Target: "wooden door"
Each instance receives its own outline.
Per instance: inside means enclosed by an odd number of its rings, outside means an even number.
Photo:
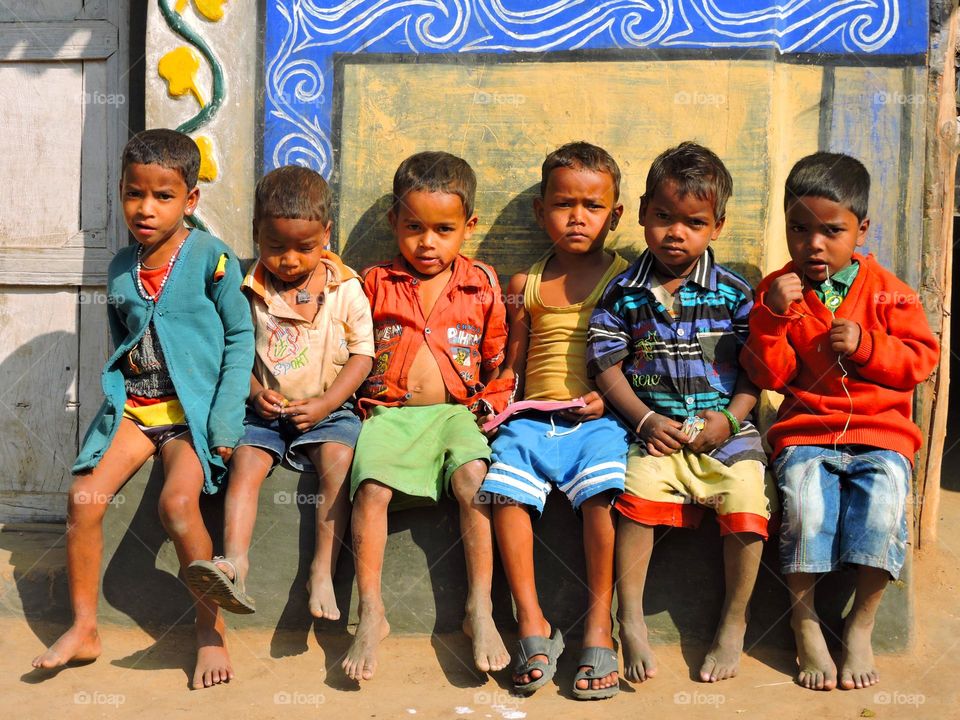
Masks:
[[[104,287],[108,262],[127,236],[116,203],[120,152],[127,136],[127,0],[6,0],[0,4],[0,176],[0,522],[62,519],[65,515],[65,495],[78,445],[102,398],[98,375],[108,349]]]

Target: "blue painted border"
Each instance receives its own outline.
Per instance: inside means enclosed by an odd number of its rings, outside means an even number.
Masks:
[[[922,56],[927,52],[928,4],[919,0],[780,0],[779,4],[766,0],[563,0],[540,2],[528,0],[350,0],[342,2],[315,0],[267,0],[265,32],[264,171],[289,163],[308,165],[329,176],[332,164],[331,128],[335,53],[450,54],[526,54],[532,57],[567,51],[693,49],[707,56],[718,50],[751,52],[766,49],[786,55],[809,53],[860,56],[869,64],[869,56]]]

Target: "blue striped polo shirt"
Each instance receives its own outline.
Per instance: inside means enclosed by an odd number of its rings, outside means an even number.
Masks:
[[[589,375],[594,376],[621,362],[624,375],[639,399],[656,412],[680,421],[701,411],[726,409],[732,399],[740,371],[738,357],[748,335],[748,317],[753,304],[753,292],[748,282],[736,273],[715,262],[712,249],[708,249],[675,293],[674,318],[652,292],[654,256],[647,250],[624,272],[610,282],[591,317],[588,331],[587,362]],[[748,419],[741,424],[741,431],[710,454],[725,465],[748,459],[766,462],[759,433]]]

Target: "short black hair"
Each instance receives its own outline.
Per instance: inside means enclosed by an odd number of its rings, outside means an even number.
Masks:
[[[450,153],[439,151],[424,151],[410,156],[401,162],[393,178],[393,208],[395,212],[406,193],[418,191],[447,193],[456,195],[460,198],[467,220],[473,216],[477,182],[475,173],[467,161]]]
[[[547,155],[542,165],[541,170],[540,197],[544,197],[551,172],[558,168],[574,168],[607,173],[611,176],[614,192],[614,202],[619,199],[620,190],[621,172],[618,165],[611,155],[603,148],[584,141],[575,141],[561,146]]]
[[[174,170],[180,173],[188,189],[192,190],[197,184],[200,164],[200,151],[195,141],[186,134],[170,129],[160,128],[142,131],[129,140],[124,148],[122,156],[121,178],[130,164],[153,164]]]
[[[691,193],[700,200],[712,200],[715,220],[724,220],[726,203],[732,195],[733,187],[732,177],[722,161],[711,149],[691,141],[684,141],[677,146],[665,150],[653,161],[647,175],[644,195],[641,200],[650,201],[660,185],[667,181],[673,181],[677,186],[678,195],[682,198]]]
[[[254,224],[263,218],[283,218],[319,221],[325,225],[329,223],[332,212],[333,196],[328,184],[322,176],[312,169],[303,166],[287,165],[273,170],[260,179],[256,186],[253,218]]]
[[[822,197],[842,205],[855,215],[860,223],[867,217],[870,186],[870,176],[865,166],[854,157],[842,153],[818,152],[800,159],[792,168],[785,183],[784,210],[799,199],[805,197]]]

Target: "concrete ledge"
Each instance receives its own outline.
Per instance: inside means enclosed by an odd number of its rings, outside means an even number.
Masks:
[[[230,628],[268,628],[338,632],[356,621],[356,597],[350,548],[345,546],[335,580],[339,607],[351,609],[339,623],[314,622],[307,609],[306,581],[313,550],[315,475],[300,475],[280,467],[264,483],[251,557],[248,591],[257,600],[258,612],[250,616],[227,615]],[[106,515],[104,534],[105,565],[100,613],[102,622],[156,628],[192,622],[193,614],[189,595],[177,576],[178,566],[174,549],[160,525],[155,508],[163,478],[148,465],[127,484]],[[383,585],[389,620],[395,633],[441,633],[459,630],[466,593],[464,567],[455,502],[447,500],[436,507],[391,513]],[[656,643],[702,645],[712,638],[723,597],[722,550],[715,522],[710,518],[698,531],[658,531],[645,600],[651,639]],[[70,621],[62,525],[7,525],[0,534],[0,614],[22,614],[30,621]],[[564,498],[554,492],[540,521],[535,527],[538,585],[547,618],[572,634],[580,634],[586,597],[579,522]],[[792,647],[793,639],[787,622],[788,602],[786,589],[777,571],[776,545],[768,543],[754,596],[746,646]],[[901,582],[890,585],[881,606],[874,638],[877,651],[895,652],[907,649],[914,635],[910,561]],[[841,617],[852,598],[853,572],[829,574],[821,582],[817,600],[830,637],[840,638]],[[495,615],[502,630],[515,630],[507,584],[498,566],[494,582]],[[203,499],[204,517],[218,547],[222,528],[222,496]]]

